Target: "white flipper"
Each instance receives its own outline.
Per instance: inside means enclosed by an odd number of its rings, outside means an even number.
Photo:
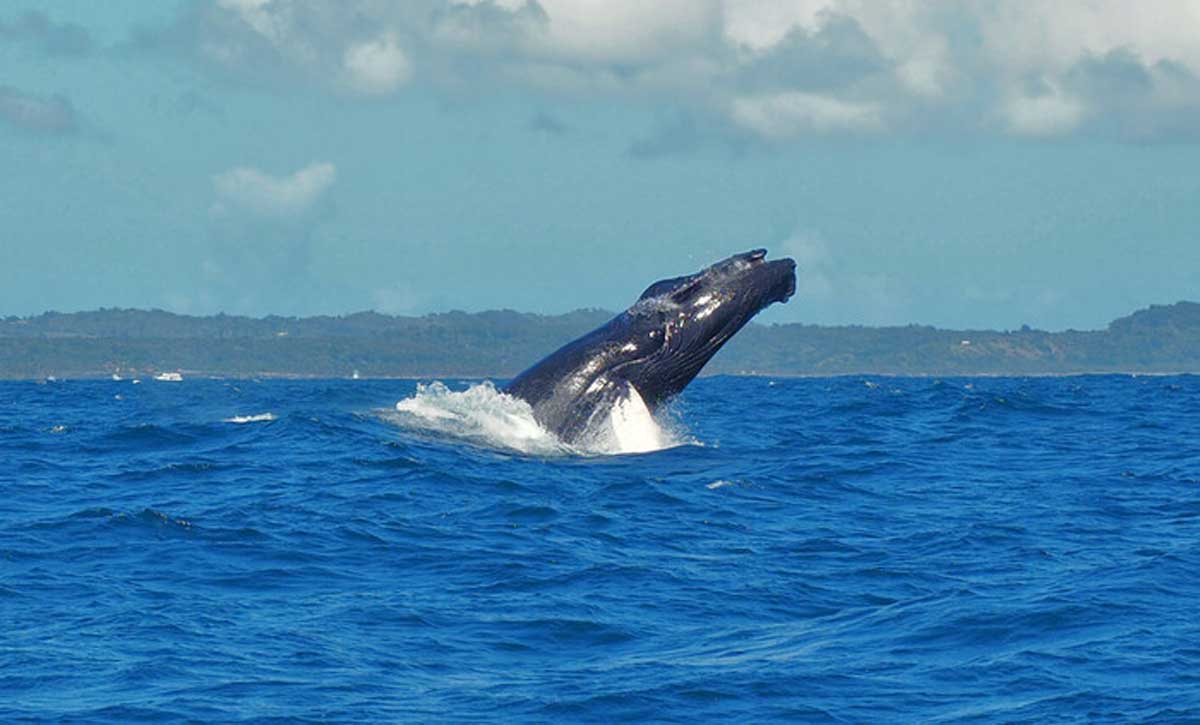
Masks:
[[[636,453],[654,451],[666,447],[663,440],[663,431],[653,417],[638,391],[632,384],[625,383],[625,393],[610,409],[610,420],[616,449],[623,453]]]

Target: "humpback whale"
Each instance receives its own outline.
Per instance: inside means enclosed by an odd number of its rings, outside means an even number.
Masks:
[[[632,306],[609,322],[560,348],[515,377],[502,391],[528,402],[538,423],[570,445],[588,441],[590,436],[600,435],[613,406],[628,400],[640,401],[651,412],[687,387],[711,357],[758,312],[774,302],[785,302],[796,292],[795,262],[789,258],[766,261],[766,250],[758,249],[722,260],[696,273],[652,283]]]

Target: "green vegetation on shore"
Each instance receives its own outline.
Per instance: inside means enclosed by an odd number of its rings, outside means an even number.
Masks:
[[[391,316],[368,312],[343,316],[251,318],[225,315],[194,317],[153,310],[107,309],[67,314],[51,312],[29,318],[0,318],[0,379],[142,375],[167,370],[218,376],[277,375],[347,377],[357,370],[363,377],[511,376],[559,346],[611,318],[611,312],[583,310],[553,317],[499,310],[472,314],[456,312],[415,317]],[[1200,303],[1182,302],[1167,306],[1154,306],[1111,322],[1105,330],[1048,332],[1025,328],[1015,331],[947,330],[915,325],[900,327],[829,327],[799,324],[747,326],[710,363],[705,373],[752,373],[778,375],[829,375],[863,373],[920,375],[1055,374],[1086,372],[1200,372]]]

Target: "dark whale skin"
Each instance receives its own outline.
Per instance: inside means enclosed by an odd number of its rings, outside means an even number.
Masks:
[[[696,273],[653,283],[630,308],[605,324],[560,348],[523,372],[504,387],[503,392],[528,402],[538,423],[570,445],[581,441],[616,402],[630,395],[634,388],[651,412],[685,388],[714,354],[760,311],[774,302],[785,302],[796,292],[795,262],[787,258],[767,262],[766,251],[758,249],[722,260]]]

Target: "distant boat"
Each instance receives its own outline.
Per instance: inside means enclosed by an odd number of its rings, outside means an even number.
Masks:
[[[181,374],[177,372],[163,372],[154,376],[154,380],[164,382],[181,382],[183,379]]]
[[[351,377],[352,379],[357,380],[361,378],[360,374],[358,370],[354,370]]]
[[[112,373],[111,378],[112,381],[122,381],[123,379],[120,375],[116,373]]]

